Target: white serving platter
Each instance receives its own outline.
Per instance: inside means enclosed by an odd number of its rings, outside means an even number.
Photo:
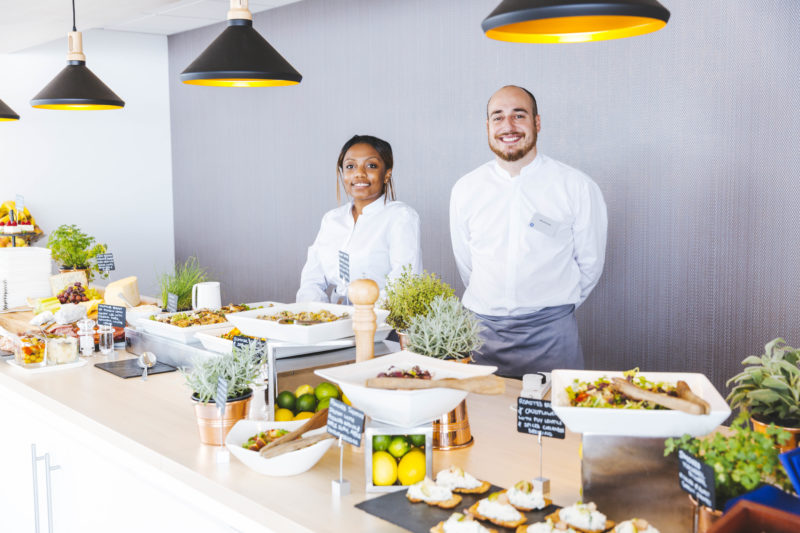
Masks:
[[[494,366],[467,364],[441,360],[405,351],[401,351],[358,363],[315,370],[316,374],[329,381],[337,383],[353,405],[374,419],[389,424],[406,427],[414,427],[433,421],[456,407],[467,395],[466,391],[442,388],[415,390],[393,390],[368,388],[364,385],[368,378],[375,377],[392,366],[406,370],[416,365],[431,372],[433,379],[448,378],[464,378],[489,375],[498,369]]]
[[[64,370],[85,366],[87,363],[86,359],[80,358],[72,362],[68,363],[41,366],[39,367],[27,367],[18,363],[14,358],[5,360],[8,364],[25,372],[32,373],[40,373]]]
[[[303,345],[282,341],[268,341],[269,346],[281,349],[276,352],[276,359],[344,348],[355,346],[355,337],[351,337],[343,339],[333,340],[310,345]],[[199,332],[194,336],[203,346],[207,350],[223,354],[231,354],[234,342],[220,337],[232,329],[231,324],[224,324],[221,328]],[[387,324],[384,324],[375,331],[374,342],[384,341],[393,328]]]
[[[622,371],[596,371],[562,370],[553,370],[551,399],[553,410],[572,432],[606,435],[640,437],[676,437],[687,433],[698,437],[710,433],[730,415],[731,409],[705,375],[697,373],[644,372],[639,373],[650,381],[676,384],[678,380],[683,380],[689,385],[692,391],[710,404],[712,413],[705,415],[695,415],[673,410],[652,410],[574,407],[570,406],[566,388],[576,380],[592,382],[601,377],[624,377]]]
[[[196,342],[195,335],[199,332],[206,331],[218,328],[223,325],[230,327],[230,324],[225,322],[213,324],[184,327],[180,327],[152,320],[148,317],[139,318],[135,323],[135,326],[140,329],[149,333],[178,341],[184,343]],[[157,316],[171,316],[182,313],[162,313]]]
[[[307,421],[270,422],[247,420],[240,420],[231,429],[226,438],[225,444],[230,452],[247,466],[260,474],[272,476],[291,476],[305,472],[314,466],[334,443],[336,439],[327,439],[316,443],[310,446],[268,459],[262,458],[258,452],[241,447],[250,437],[260,432],[272,429],[285,429],[290,431],[298,428]],[[324,433],[328,430],[324,427],[303,434],[309,436]]]
[[[227,315],[229,321],[246,335],[255,337],[288,342],[301,345],[311,345],[337,339],[341,339],[353,336],[353,321],[354,307],[320,302],[304,302],[306,303],[278,304],[270,308],[248,311]],[[296,313],[307,311],[315,311],[326,310],[337,315],[348,313],[349,317],[326,323],[309,325],[281,324],[275,321],[258,319],[258,315],[275,315],[282,311],[290,311]],[[390,313],[386,310],[375,309],[378,324],[383,324]]]

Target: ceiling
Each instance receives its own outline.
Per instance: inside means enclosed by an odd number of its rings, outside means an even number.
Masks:
[[[224,21],[228,10],[229,0],[76,0],[77,30],[82,31],[99,28],[103,29],[169,35]],[[0,0],[0,53],[14,52],[64,37],[72,26],[71,0]],[[254,13],[299,1],[295,0],[249,0],[249,9]]]

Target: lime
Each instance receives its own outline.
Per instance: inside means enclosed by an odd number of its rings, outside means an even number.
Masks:
[[[295,415],[292,420],[299,420],[308,419],[312,417],[314,413],[309,411],[302,411]]]
[[[339,392],[335,385],[327,382],[322,382],[315,388],[314,393],[317,399],[321,401],[327,398],[339,398]]]
[[[373,451],[386,451],[392,439],[391,435],[374,435],[372,441]]]
[[[285,408],[281,408],[276,411],[275,416],[275,421],[291,421],[294,416],[293,412],[289,409]]]
[[[324,398],[317,403],[316,410],[317,412],[329,407],[330,399],[331,398]]]
[[[294,394],[290,391],[283,391],[278,394],[277,400],[277,405],[282,408],[294,411],[296,403],[296,398]]]
[[[415,448],[404,455],[400,461],[398,466],[397,473],[401,485],[411,485],[424,479],[426,472],[426,460],[424,452]]]
[[[372,470],[373,484],[377,486],[386,486],[393,485],[397,479],[397,462],[390,454],[384,451],[378,451],[373,454],[372,463]]]
[[[298,398],[303,395],[306,394],[314,394],[314,389],[311,385],[305,384],[297,388],[294,394]]]
[[[403,456],[412,448],[404,436],[394,436],[391,441],[386,450],[393,456],[398,459]]]
[[[296,403],[296,411],[308,411],[312,412],[315,410],[317,401],[314,395],[309,393],[301,395],[297,398]]]
[[[409,439],[412,445],[419,447],[423,447],[425,444],[425,435],[423,434],[414,434],[416,435],[411,435],[410,434]]]

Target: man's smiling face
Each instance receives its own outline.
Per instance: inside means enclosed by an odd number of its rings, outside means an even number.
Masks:
[[[487,123],[488,139],[491,150],[500,158],[509,162],[519,161],[535,148],[540,125],[539,116],[534,114],[533,103],[529,95],[517,87],[504,87],[496,92],[489,101],[487,112],[488,116]]]

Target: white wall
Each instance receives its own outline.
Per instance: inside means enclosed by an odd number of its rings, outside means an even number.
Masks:
[[[123,110],[78,112],[33,109],[28,102],[66,65],[67,40],[65,27],[65,38],[22,52],[0,55],[0,98],[22,117],[19,122],[0,122],[0,203],[22,193],[29,209],[46,234],[62,224],[75,224],[107,245],[115,257],[117,269],[110,279],[136,274],[142,294],[156,295],[156,275],[173,267],[174,247],[167,38],[163,36],[97,30],[84,33],[83,43],[88,67],[127,103]],[[47,234],[36,245],[45,246]]]

